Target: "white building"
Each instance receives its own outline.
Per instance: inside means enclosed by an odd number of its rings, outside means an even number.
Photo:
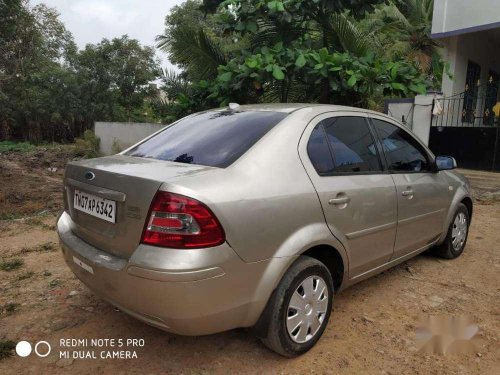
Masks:
[[[434,8],[432,30],[432,37],[438,40],[444,47],[445,52],[444,58],[449,64],[450,79],[449,74],[444,74],[442,86],[443,93],[447,97],[461,93],[467,90],[481,96],[492,96],[493,90],[498,96],[498,90],[500,79],[500,0],[434,0]]]
[[[443,47],[443,57],[447,64],[443,75],[442,88],[443,96],[432,94],[432,107],[426,107],[414,100],[413,130],[418,129],[419,136],[425,141],[436,155],[449,155],[455,157],[462,168],[500,171],[500,110],[500,97],[499,93],[500,79],[500,0],[434,0],[432,35]],[[415,117],[418,113],[428,110],[430,121],[425,116]]]

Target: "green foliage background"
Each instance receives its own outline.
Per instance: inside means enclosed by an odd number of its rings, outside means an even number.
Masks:
[[[93,126],[94,121],[139,121],[170,122],[191,113],[236,102],[240,103],[289,102],[330,103],[380,109],[386,97],[410,97],[440,85],[443,68],[439,45],[429,37],[434,0],[189,0],[173,8],[165,19],[165,32],[156,39],[157,45],[179,69],[163,72],[152,47],[142,46],[138,41],[125,36],[89,45],[78,51],[71,34],[60,20],[57,11],[42,4],[32,6],[28,0],[0,0],[0,140],[13,139],[33,142],[52,141],[72,141]],[[161,93],[152,82],[162,79]]]
[[[105,39],[78,52],[71,34],[60,20],[57,11],[42,4],[32,6],[26,0],[0,0],[0,139],[19,139],[33,142],[50,141],[71,141],[80,136],[97,120],[138,121],[156,120],[149,99],[157,95],[156,89],[149,84],[161,75],[154,48],[141,46],[137,41],[124,36],[110,40]]]
[[[180,75],[170,72],[164,76],[164,89],[172,100],[165,108],[165,118],[174,118],[217,105],[225,105],[229,102],[248,103],[275,102],[307,102],[330,103],[381,109],[385,97],[408,97],[425,93],[427,89],[439,86],[443,68],[438,46],[430,37],[433,0],[281,0],[241,0],[207,1],[189,0],[176,8],[166,18],[165,33],[157,38],[157,47],[168,53],[171,60],[176,62],[182,69]]]

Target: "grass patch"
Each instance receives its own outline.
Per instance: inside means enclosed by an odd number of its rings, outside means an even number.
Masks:
[[[28,279],[34,276],[34,272],[30,271],[28,271],[26,272],[21,274],[16,277],[16,281],[20,281]]]
[[[47,242],[47,243],[42,244],[38,246],[38,251],[42,252],[47,251],[55,251],[56,249],[55,243],[51,242]]]
[[[38,216],[40,217],[32,217],[27,219],[26,222],[29,226],[38,226],[45,230],[55,230],[55,225],[53,224],[47,224],[41,219],[42,215]],[[47,216],[49,215],[45,215],[43,216]]]
[[[16,346],[15,342],[11,340],[0,340],[0,360],[7,358],[13,355],[13,352]]]
[[[2,309],[5,313],[9,315],[15,313],[13,312],[17,311],[20,305],[17,303],[6,303],[2,308]]]
[[[13,259],[0,262],[0,270],[7,271],[9,272],[20,268],[24,263],[23,259],[15,258]]]
[[[22,254],[26,254],[34,252],[50,252],[55,251],[57,250],[56,245],[56,244],[52,242],[49,242],[29,248],[25,247],[26,248],[21,249],[20,253]]]
[[[63,150],[68,147],[68,145],[57,143],[46,143],[34,144],[27,142],[4,141],[0,141],[0,153],[9,152],[18,152],[27,153],[35,151],[42,149],[47,149],[55,151],[59,151]],[[87,138],[91,138],[88,135]]]
[[[35,225],[37,224],[36,219],[39,217],[46,217],[50,215],[50,211],[44,210],[40,211],[39,205],[35,205],[32,209],[28,204],[24,206],[23,210],[28,212],[20,213],[11,212],[5,213],[0,213],[0,220],[8,221],[19,220],[26,220],[29,225],[31,220],[35,220]],[[47,226],[50,228],[53,226]],[[46,224],[41,223],[45,226]]]
[[[10,152],[14,151],[19,152],[28,152],[32,151],[36,149],[36,146],[28,142],[19,142],[7,141],[4,141],[0,142],[0,153],[6,152]]]
[[[54,279],[49,282],[49,287],[54,288],[62,284],[61,280],[57,279]]]
[[[0,220],[3,220],[8,221],[21,219],[23,216],[23,215],[15,213],[1,213],[0,216]]]

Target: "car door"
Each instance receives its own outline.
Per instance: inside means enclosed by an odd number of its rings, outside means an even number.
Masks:
[[[382,118],[372,117],[372,122],[383,149],[385,158],[396,187],[398,206],[398,224],[393,259],[397,258],[418,250],[437,240],[442,232],[448,201],[449,185],[443,175],[435,171],[433,158],[421,143],[410,133],[401,127]]]
[[[333,235],[344,243],[349,257],[349,274],[351,278],[364,273],[389,261],[392,256],[397,224],[397,206],[395,186],[390,174],[384,170],[379,148],[365,115],[358,112],[335,112],[318,116],[310,123],[303,135],[300,148],[301,158],[317,192],[323,209],[326,221]]]

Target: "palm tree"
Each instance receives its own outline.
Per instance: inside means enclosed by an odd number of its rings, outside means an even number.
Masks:
[[[201,80],[211,80],[217,77],[219,66],[228,64],[235,56],[241,58],[241,49],[251,53],[261,53],[263,47],[272,48],[279,43],[288,48],[292,48],[297,42],[316,50],[324,48],[331,52],[348,52],[354,56],[363,57],[373,50],[378,54],[386,49],[390,49],[394,55],[401,53],[427,70],[429,63],[427,56],[429,40],[426,30],[430,29],[430,17],[432,17],[432,0],[387,0],[391,3],[378,5],[376,15],[369,17],[369,21],[359,21],[363,4],[377,4],[382,0],[334,0],[309,1],[308,7],[294,13],[284,13],[282,16],[265,12],[253,22],[251,32],[236,32],[229,27],[225,29],[220,27],[218,15],[201,13],[199,0],[188,0],[187,7],[179,8],[167,17],[165,34],[157,37],[157,47],[168,53],[172,61],[180,65],[184,72],[182,78],[188,82],[195,82]],[[265,82],[248,82],[235,83],[232,95],[238,95],[240,91],[244,101],[316,101],[327,103],[332,101],[330,80],[326,77],[312,83],[309,76],[297,71],[281,79],[271,79]],[[165,84],[175,93],[179,86],[176,79],[166,79]],[[398,34],[389,43],[379,36],[380,32]],[[355,12],[353,7],[343,6],[347,4],[359,4],[360,14]],[[238,13],[222,14],[222,19],[233,16]],[[308,36],[307,42],[301,41],[303,34]],[[235,19],[233,25],[244,21]],[[184,89],[190,85],[180,85]],[[382,21],[389,21],[386,26]],[[221,22],[227,26],[228,22]],[[169,78],[176,78],[174,74]]]
[[[180,27],[173,32],[173,35],[160,35],[156,37],[157,48],[166,52],[167,51],[176,56],[176,61],[183,65],[188,72],[190,79],[194,80],[211,79],[217,76],[217,70],[218,66],[227,64],[228,59],[221,46],[211,38],[203,28]]]
[[[385,3],[378,7],[375,12],[359,24],[367,32],[377,37],[383,46],[388,58],[401,56],[414,63],[425,73],[430,74],[433,69],[433,61],[440,60],[440,47],[437,41],[430,38],[433,12],[433,0],[389,0],[389,2]]]

